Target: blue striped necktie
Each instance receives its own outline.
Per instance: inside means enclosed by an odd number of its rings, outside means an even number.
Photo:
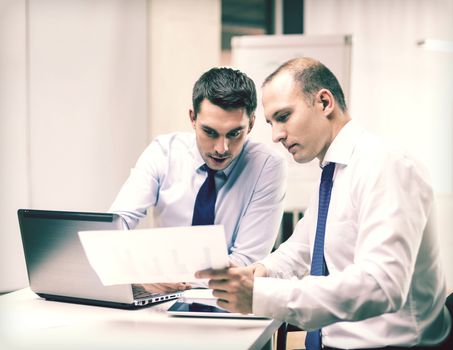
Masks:
[[[198,225],[210,225],[214,224],[215,214],[215,206],[217,194],[215,183],[215,177],[216,171],[209,168],[205,165],[208,175],[205,181],[202,185],[197,195],[195,203],[194,208],[192,223],[193,226]]]
[[[335,163],[330,163],[324,167],[322,173],[319,194],[318,216],[315,240],[311,265],[311,269],[310,274],[317,276],[324,276],[328,275],[328,272],[324,257],[324,240],[325,236],[326,222],[333,183],[332,179],[335,168]],[[307,350],[317,350],[321,349],[321,329],[307,332],[305,344]]]

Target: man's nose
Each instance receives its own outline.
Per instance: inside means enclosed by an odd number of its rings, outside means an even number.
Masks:
[[[216,153],[221,154],[223,154],[227,152],[229,148],[229,140],[225,137],[219,137],[216,143],[215,148]]]
[[[273,125],[272,128],[272,141],[276,143],[281,142],[286,139],[286,133],[283,127],[277,125]]]

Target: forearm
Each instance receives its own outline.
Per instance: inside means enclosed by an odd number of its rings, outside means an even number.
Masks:
[[[382,289],[371,276],[352,268],[347,273],[333,276],[308,276],[302,279],[292,278],[294,279],[255,278],[253,296],[253,313],[260,315],[264,315],[285,321],[291,324],[297,325],[306,330],[317,329],[339,321],[358,321],[388,312],[392,309],[391,303]]]

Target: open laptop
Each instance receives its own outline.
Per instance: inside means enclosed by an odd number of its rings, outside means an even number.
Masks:
[[[29,282],[31,290],[40,296],[48,300],[60,301],[132,309],[181,297],[181,292],[166,294],[155,294],[149,293],[139,286],[133,285],[126,285],[104,286],[90,265],[78,237],[78,231],[103,230],[123,230],[122,219],[118,215],[110,213],[98,213],[18,209],[18,216]]]

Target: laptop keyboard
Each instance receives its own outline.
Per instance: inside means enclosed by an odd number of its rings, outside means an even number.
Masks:
[[[150,298],[150,297],[158,295],[158,293],[154,293],[150,292],[145,289],[141,285],[137,285],[133,284],[132,287],[133,295],[135,299],[137,299]]]

